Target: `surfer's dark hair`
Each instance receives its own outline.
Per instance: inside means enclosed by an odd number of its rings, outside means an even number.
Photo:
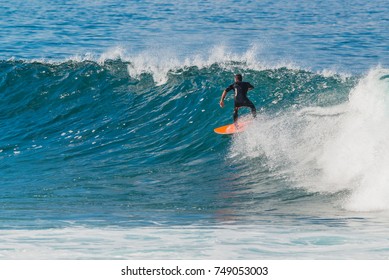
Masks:
[[[236,74],[235,77],[236,77],[238,81],[242,81],[242,79],[243,79],[241,74]]]

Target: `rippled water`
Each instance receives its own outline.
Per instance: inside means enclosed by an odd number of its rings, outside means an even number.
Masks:
[[[25,1],[9,2],[1,1],[0,22],[0,130],[0,241],[0,257],[4,259],[68,258],[269,258],[273,259],[314,258],[388,258],[386,234],[389,196],[387,171],[389,132],[386,127],[388,116],[388,5],[385,0],[372,3],[325,2],[219,1],[177,2],[159,1],[73,1],[59,2]],[[218,103],[222,90],[230,84],[236,71],[256,87],[248,95],[258,108],[258,117],[246,132],[233,137],[223,137],[214,133],[213,128],[232,121],[232,94],[226,98],[226,108],[220,109]]]

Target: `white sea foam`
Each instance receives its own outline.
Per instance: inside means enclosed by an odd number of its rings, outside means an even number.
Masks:
[[[262,47],[258,44],[253,44],[247,49],[239,52],[233,51],[224,45],[220,45],[214,46],[207,50],[198,51],[190,55],[183,56],[174,49],[148,49],[141,51],[134,51],[121,45],[109,48],[104,52],[100,54],[91,52],[75,54],[64,59],[42,58],[36,58],[24,61],[31,63],[40,63],[57,65],[68,62],[75,62],[79,63],[91,61],[103,65],[109,60],[120,60],[127,64],[128,75],[138,80],[144,74],[150,74],[157,85],[164,85],[168,80],[168,74],[191,67],[196,67],[200,69],[206,68],[216,64],[223,69],[233,72],[237,69],[259,71],[269,69],[277,69],[285,67],[291,70],[304,70],[311,71],[311,69],[307,69],[298,64],[297,62],[285,59],[274,61],[267,60]],[[346,79],[350,74],[333,70],[324,69],[316,72],[326,77],[337,75]],[[16,58],[10,58],[9,61],[14,61]]]
[[[352,190],[352,194],[345,206],[350,209],[357,210],[374,210],[389,209],[389,125],[389,71],[385,69],[375,69],[359,82],[350,94],[348,110],[339,124],[339,128],[334,138],[329,140],[324,147],[324,152],[318,162],[323,166],[323,174],[327,180],[340,182]]]
[[[250,70],[259,71],[267,69],[277,69],[285,67],[291,70],[304,70],[311,71],[311,69],[305,69],[296,62],[287,59],[275,61],[271,61],[267,60],[262,46],[258,44],[253,44],[247,49],[240,52],[233,51],[224,45],[218,45],[202,52],[197,52],[191,55],[183,57],[178,54],[174,49],[150,49],[135,53],[121,46],[109,49],[96,60],[102,64],[109,59],[120,59],[128,63],[128,72],[130,76],[137,79],[143,74],[150,74],[157,85],[165,84],[168,80],[168,74],[180,70],[191,67],[196,67],[200,69],[207,68],[215,64],[225,70],[233,72],[238,68],[242,70]],[[317,73],[326,77],[337,75],[345,79],[351,75],[340,71],[326,69],[322,69]],[[82,60],[92,58],[88,55],[83,57],[78,56],[72,59]]]
[[[298,225],[280,226],[235,225],[208,227],[185,226],[167,227],[154,226],[150,227],[118,228],[113,227],[99,228],[72,227],[53,229],[27,230],[0,230],[0,259],[13,260],[38,260],[69,259],[73,260],[82,259],[94,260],[99,259],[214,259],[318,259],[323,258],[352,259],[382,259],[387,257],[387,251],[382,247],[387,239],[387,234],[384,227],[379,227],[376,231],[365,234],[364,222],[360,221],[358,225],[353,224],[353,235],[349,235],[349,227],[329,227],[324,224],[317,224],[307,227],[301,232]]]
[[[302,187],[309,191],[334,193],[345,190],[350,194],[342,204],[345,209],[357,211],[389,210],[389,69],[376,68],[371,70],[351,91],[348,102],[337,106],[324,108],[311,107],[302,110],[285,112],[274,117],[266,116],[260,116],[248,132],[235,139],[231,155],[237,154],[241,156],[252,157],[266,156],[269,168],[281,170],[291,182],[292,186]]]
[[[191,67],[197,67],[201,69],[209,67],[215,64],[227,70],[234,71],[236,67],[246,69],[259,71],[265,69],[272,69],[284,67],[291,69],[300,69],[297,65],[289,61],[273,63],[267,62],[261,58],[261,48],[257,45],[253,45],[248,49],[242,52],[233,52],[223,45],[219,45],[201,53],[196,53],[192,55],[182,58],[173,50],[163,49],[151,49],[140,52],[134,54],[130,51],[128,51],[121,47],[111,49],[101,55],[97,62],[102,63],[108,59],[120,59],[128,63],[128,72],[131,77],[138,78],[143,74],[150,74],[157,85],[161,85],[167,82],[169,73]],[[77,57],[78,61],[83,58]]]

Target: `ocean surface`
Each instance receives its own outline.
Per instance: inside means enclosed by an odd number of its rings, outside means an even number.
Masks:
[[[356,1],[204,1],[165,0],[133,1],[70,1],[0,1],[0,259],[389,259],[389,4],[388,0]],[[239,72],[256,88],[248,94],[258,109],[258,116],[246,132],[231,137],[214,134],[213,128],[232,122],[233,96],[229,92],[223,109],[218,105],[223,89],[233,82],[233,75]],[[249,109],[241,109],[241,116],[249,115]]]

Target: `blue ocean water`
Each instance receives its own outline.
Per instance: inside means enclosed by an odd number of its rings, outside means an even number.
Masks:
[[[385,1],[231,1],[52,1],[17,1],[0,1],[0,189],[0,259],[124,259],[128,258],[213,259],[387,259],[389,255],[388,221],[389,213],[389,130],[387,126],[389,118],[389,3]],[[225,108],[221,109],[218,104],[222,90],[230,84],[238,71],[256,87],[248,95],[258,108],[258,117],[246,132],[233,137],[223,137],[214,133],[213,128],[232,121],[233,97],[228,95]]]

